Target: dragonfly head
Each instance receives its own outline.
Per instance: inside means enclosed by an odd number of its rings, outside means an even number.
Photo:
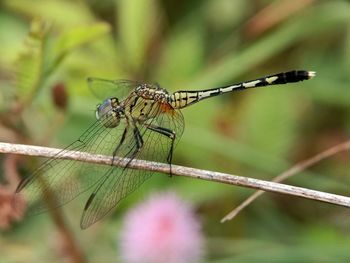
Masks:
[[[118,99],[114,97],[113,97],[105,99],[101,104],[98,104],[95,112],[97,121],[98,120],[105,120],[104,126],[109,128],[113,128],[119,125],[120,119],[120,114],[119,110],[120,106]]]

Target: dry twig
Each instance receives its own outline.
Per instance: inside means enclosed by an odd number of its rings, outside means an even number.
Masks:
[[[322,160],[334,155],[340,152],[350,150],[350,141],[346,141],[341,143],[326,150],[308,159],[298,163],[286,171],[275,177],[271,182],[281,182],[302,171],[314,165]],[[226,221],[231,220],[241,211],[256,199],[261,196],[264,192],[263,190],[259,190],[250,196],[245,200],[237,207],[228,214],[223,218],[222,217],[221,223]]]
[[[172,175],[185,176],[205,180],[246,187],[272,192],[291,195],[319,201],[346,207],[350,207],[350,199],[349,197],[313,190],[289,185],[272,182],[246,177],[198,169],[175,165],[172,165]],[[0,153],[7,153],[54,158],[62,150],[60,149],[27,145],[4,143],[0,143]],[[66,151],[58,156],[59,158],[107,165],[111,165],[112,161],[112,156],[97,155],[75,151]],[[161,163],[139,160],[133,160],[130,164],[130,169],[143,169],[161,173],[169,174],[169,165]],[[120,158],[120,162],[114,162],[120,165],[124,165],[130,160],[126,159]]]

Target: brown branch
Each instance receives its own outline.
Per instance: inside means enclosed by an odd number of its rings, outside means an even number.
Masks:
[[[272,192],[291,195],[319,201],[333,204],[350,208],[350,198],[348,197],[324,192],[273,182],[272,182],[246,177],[198,169],[175,165],[172,165],[172,175],[184,176],[199,179],[227,184],[247,187]],[[112,161],[112,157],[110,156],[98,155],[75,151],[63,151],[60,149],[35,146],[16,144],[4,143],[0,143],[0,153],[9,153],[35,156],[73,160],[98,164],[111,165]],[[139,160],[134,160],[130,162],[129,168],[134,169],[139,169],[148,170],[161,173],[170,174],[169,165],[161,163]],[[126,165],[129,161],[129,159],[123,158],[114,158],[114,163],[120,166]]]
[[[250,38],[257,37],[267,31],[273,27],[281,24],[290,17],[296,14],[302,10],[306,8],[314,2],[314,0],[296,0],[292,1],[288,0],[284,0],[280,1],[273,2],[261,10],[248,21],[245,27],[245,32],[246,36]]]
[[[50,210],[49,211],[50,215],[59,231],[59,234],[63,244],[62,250],[65,256],[67,256],[70,260],[70,262],[75,263],[83,263],[87,262],[87,261],[83,252],[72,232],[67,225],[67,224],[64,218],[59,209],[52,209]],[[52,207],[55,203],[55,199],[54,201],[52,194],[51,197],[46,199],[49,204]]]
[[[334,155],[340,152],[350,150],[350,140],[341,143],[326,150],[308,159],[298,163],[286,171],[275,177],[271,182],[281,182],[302,171],[329,157]],[[259,190],[250,196],[245,200],[237,207],[228,214],[223,218],[222,217],[221,223],[226,221],[231,220],[241,211],[256,199],[261,196],[264,192],[263,190]]]

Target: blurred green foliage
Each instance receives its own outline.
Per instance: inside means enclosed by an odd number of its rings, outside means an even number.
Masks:
[[[174,163],[200,168],[267,179],[282,172],[295,163],[349,138],[350,126],[350,1],[330,0],[317,1],[299,0],[268,1],[220,0],[189,1],[95,0],[76,1],[60,0],[5,0],[0,3],[0,141],[45,145],[63,146],[75,139],[94,121],[94,110],[98,100],[90,93],[85,81],[89,76],[111,79],[131,79],[158,83],[171,91],[179,89],[202,89],[220,86],[292,69],[317,70],[317,77],[311,81],[272,88],[260,89],[218,97],[198,104],[183,111],[186,123],[185,132],[175,152]],[[80,231],[78,224],[84,201],[84,196],[64,209],[82,249],[90,262],[119,262],[117,246],[118,232],[125,209],[152,191],[173,188],[196,205],[203,222],[203,230],[207,238],[207,262],[349,262],[350,227],[348,218],[350,213],[347,209],[291,197],[268,194],[256,201],[231,222],[220,224],[218,220],[253,192],[251,190],[183,178],[169,178],[157,175],[122,204],[115,213],[87,231]],[[55,229],[47,214],[22,220],[0,235],[0,262],[62,262],[58,253],[51,253],[60,243]],[[289,180],[292,184],[346,195],[350,184],[349,169],[349,154],[340,154]],[[57,107],[54,89],[60,84],[66,93],[60,100],[68,101],[68,108]],[[20,172],[29,173],[38,163],[22,159]]]

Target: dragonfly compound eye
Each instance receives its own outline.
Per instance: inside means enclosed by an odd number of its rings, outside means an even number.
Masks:
[[[95,114],[96,112],[96,120],[100,120],[104,122],[103,126],[111,128],[118,126],[119,122],[120,122],[120,118],[116,112],[115,110],[117,106],[118,102],[115,98],[108,98],[98,105]]]

